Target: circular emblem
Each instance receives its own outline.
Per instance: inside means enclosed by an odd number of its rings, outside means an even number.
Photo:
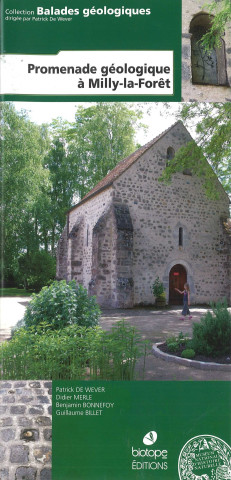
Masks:
[[[146,445],[151,445],[155,443],[157,439],[157,433],[155,431],[151,431],[145,435],[143,439],[143,443]]]
[[[219,438],[211,435],[199,435],[189,440],[183,447],[179,456],[178,467],[178,471],[180,480],[231,480],[231,449],[229,445]]]

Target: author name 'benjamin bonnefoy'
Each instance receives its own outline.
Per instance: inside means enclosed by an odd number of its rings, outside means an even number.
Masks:
[[[6,9],[5,13],[8,15],[37,15],[38,18],[43,17],[45,18],[49,16],[77,16],[82,14],[84,17],[107,15],[111,16],[120,17],[124,15],[130,17],[141,15],[151,15],[151,8],[127,8],[123,6],[118,8],[111,8],[107,6],[104,6],[100,8],[97,8],[94,6],[90,8],[85,8],[81,9],[77,8],[69,8],[67,5],[62,8],[57,8],[51,5],[50,8],[45,8],[42,6],[37,6],[35,10],[28,10],[10,9]]]

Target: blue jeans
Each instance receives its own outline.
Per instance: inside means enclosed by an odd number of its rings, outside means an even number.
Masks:
[[[183,315],[185,316],[190,314],[190,312],[188,307],[188,303],[186,300],[183,304],[183,306],[182,315]]]

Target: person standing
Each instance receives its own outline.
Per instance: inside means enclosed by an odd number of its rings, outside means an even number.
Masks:
[[[177,288],[174,289],[179,292],[181,294],[183,294],[183,308],[182,313],[183,317],[180,319],[183,320],[188,314],[190,320],[192,317],[190,314],[189,308],[190,302],[190,290],[189,285],[190,284],[186,283],[184,285],[184,289],[185,290],[181,291]]]

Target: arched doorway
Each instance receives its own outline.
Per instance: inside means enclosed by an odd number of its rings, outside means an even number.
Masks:
[[[171,269],[169,275],[169,304],[175,305],[179,305],[182,304],[183,299],[182,295],[178,293],[175,289],[176,288],[177,288],[182,291],[184,290],[184,285],[187,281],[187,274],[186,270],[184,266],[180,264],[175,264]]]

